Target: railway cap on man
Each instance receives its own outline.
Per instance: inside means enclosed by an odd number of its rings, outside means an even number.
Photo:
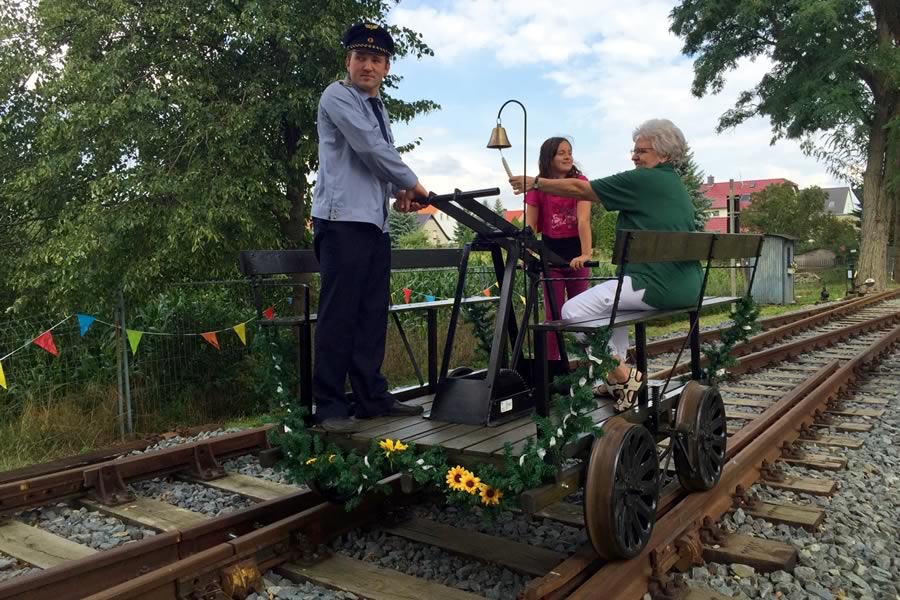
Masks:
[[[387,30],[376,24],[367,22],[357,24],[350,27],[343,36],[342,43],[347,50],[367,50],[384,54],[391,57],[395,50],[394,42]]]

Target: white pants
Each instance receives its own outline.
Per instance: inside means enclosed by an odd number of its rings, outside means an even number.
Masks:
[[[575,319],[589,317],[602,318],[611,316],[618,281],[614,280],[609,280],[595,286],[570,299],[562,306],[561,315],[563,319]],[[618,311],[637,310],[655,310],[643,301],[645,290],[635,291],[632,286],[632,278],[625,275],[619,301]],[[619,357],[624,361],[629,346],[628,327],[616,327],[610,339],[609,347],[613,355]]]

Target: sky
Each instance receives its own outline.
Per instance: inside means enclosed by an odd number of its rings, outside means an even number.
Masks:
[[[419,31],[436,56],[400,59],[392,64],[392,72],[405,78],[392,94],[405,100],[430,99],[441,105],[440,110],[391,127],[399,145],[421,137],[421,145],[404,157],[428,190],[438,193],[500,186],[506,208],[521,208],[521,197],[512,196],[498,151],[485,148],[501,105],[508,99],[517,99],[527,108],[527,173],[536,173],[539,146],[546,137],[563,135],[572,139],[576,163],[590,179],[631,169],[632,130],[649,118],[669,118],[682,129],[702,171],[719,181],[784,177],[803,187],[845,185],[828,174],[824,165],[804,155],[797,141],[781,140],[770,146],[772,134],[768,119],[756,118],[721,134],[715,133],[719,116],[733,105],[740,91],[752,88],[772,66],[766,58],[743,62],[729,75],[723,92],[698,99],[690,94],[694,61],[681,53],[682,42],[667,29],[674,0],[644,0],[639,3],[599,0],[404,0],[389,15],[387,21]],[[503,110],[502,121],[513,147],[503,152],[514,173],[523,171],[524,118],[520,107],[512,103]]]

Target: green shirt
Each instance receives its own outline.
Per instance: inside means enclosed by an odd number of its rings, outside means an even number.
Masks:
[[[616,226],[617,230],[627,229],[669,231],[694,231],[694,208],[688,192],[671,164],[662,163],[653,168],[638,168],[591,181],[592,188],[607,210],[619,212]],[[702,269],[697,261],[636,264],[626,266],[626,273],[632,277],[634,290],[645,289],[644,302],[658,309],[678,308],[696,305],[702,283]]]

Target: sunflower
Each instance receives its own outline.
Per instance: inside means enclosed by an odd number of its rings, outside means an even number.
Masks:
[[[479,477],[476,477],[473,473],[467,472],[462,482],[462,490],[470,494],[477,494],[479,491],[481,485],[481,481]]]
[[[446,483],[452,490],[459,491],[464,491],[463,480],[467,477],[472,475],[466,469],[458,465],[450,469],[446,477]]]
[[[481,502],[485,505],[497,505],[502,497],[503,495],[502,491],[486,484],[481,484],[480,491]]]
[[[395,441],[391,439],[386,439],[379,442],[379,446],[385,451],[385,456],[390,459],[392,454],[401,452],[407,449],[408,445],[402,443],[399,439]]]

